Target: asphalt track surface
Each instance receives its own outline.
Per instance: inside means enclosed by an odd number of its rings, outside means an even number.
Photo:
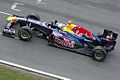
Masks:
[[[117,44],[114,51],[109,54],[107,58],[104,62],[96,62],[94,61],[89,57],[75,53],[68,51],[49,46],[47,45],[47,41],[38,37],[34,37],[31,41],[25,42],[18,39],[11,38],[0,35],[0,59],[6,60],[12,62],[29,67],[44,71],[61,76],[69,78],[73,80],[119,80],[120,78],[120,42],[120,38],[118,35]],[[61,22],[65,23],[68,21],[67,20],[71,19],[73,23],[80,25],[84,27],[90,31],[94,33],[103,32],[103,29],[109,29],[117,32],[120,33],[120,0],[45,0],[42,2],[46,4],[36,4],[37,0],[0,0],[0,11],[2,11],[11,14],[15,14],[23,16],[25,16],[29,13],[34,12],[40,15],[42,21],[46,21],[49,22],[54,19],[58,19],[60,23]],[[0,14],[0,32],[2,32],[2,30],[6,23],[6,19],[8,16],[4,14]],[[11,9],[11,5],[12,6],[14,2],[21,3],[24,5],[18,5],[16,8],[22,11],[16,11]]]

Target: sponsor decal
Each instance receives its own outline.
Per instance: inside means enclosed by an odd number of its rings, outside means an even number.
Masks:
[[[59,44],[69,47],[74,48],[74,46],[75,42],[73,41],[70,42],[70,41],[64,38],[63,40],[60,40],[58,36],[55,35],[54,38],[55,42],[57,42]]]
[[[76,35],[78,35],[80,37],[84,34],[80,33],[76,33]]]
[[[97,52],[101,52],[101,50],[94,50]]]
[[[71,30],[78,35],[80,37],[81,37],[83,33],[86,37],[89,37],[93,39],[94,41],[95,39],[92,35],[92,33],[83,28],[79,26],[76,26]]]

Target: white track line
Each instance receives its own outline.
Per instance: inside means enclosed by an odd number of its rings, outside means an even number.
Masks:
[[[25,70],[36,73],[40,74],[54,78],[62,80],[72,80],[70,79],[56,75],[49,73],[45,72],[35,69],[27,67],[13,63],[7,61],[1,60],[0,59],[0,63],[4,64],[15,67]],[[1,31],[0,34],[1,35],[2,35]],[[19,39],[16,37],[15,37],[15,38]]]
[[[58,79],[63,80],[72,80],[67,78],[66,78],[56,75],[45,72],[35,69],[27,67],[13,63],[7,61],[1,60],[0,59],[0,63],[4,64],[15,67],[26,70],[32,72],[45,75],[46,76],[47,76]]]
[[[45,3],[43,3],[43,0],[37,0],[36,4],[40,4],[45,5]]]
[[[16,9],[17,4],[18,5],[24,5],[20,3],[14,3],[11,7],[11,9],[17,11],[22,11],[18,9]]]
[[[2,11],[0,11],[1,14],[5,14],[6,15],[11,16],[13,15]]]
[[[27,67],[13,63],[7,61],[1,60],[0,59],[0,63],[4,64],[15,67],[25,70],[36,73],[40,74],[54,78],[62,80],[72,80],[70,79],[56,75],[45,72],[35,69]],[[1,35],[2,35],[1,31],[0,34]],[[18,39],[20,38],[15,37]]]

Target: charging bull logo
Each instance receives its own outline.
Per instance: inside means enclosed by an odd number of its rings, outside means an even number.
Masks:
[[[58,36],[54,36],[55,43],[56,42],[59,44],[69,47],[74,48],[74,43],[75,45],[74,41],[71,41],[71,42],[68,40],[64,38],[63,40],[60,40]]]

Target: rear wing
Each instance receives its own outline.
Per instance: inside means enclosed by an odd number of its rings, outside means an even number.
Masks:
[[[107,36],[111,34],[112,32],[113,36],[113,39],[116,40],[118,35],[118,33],[116,33],[110,30],[104,29],[104,31],[103,36]]]

